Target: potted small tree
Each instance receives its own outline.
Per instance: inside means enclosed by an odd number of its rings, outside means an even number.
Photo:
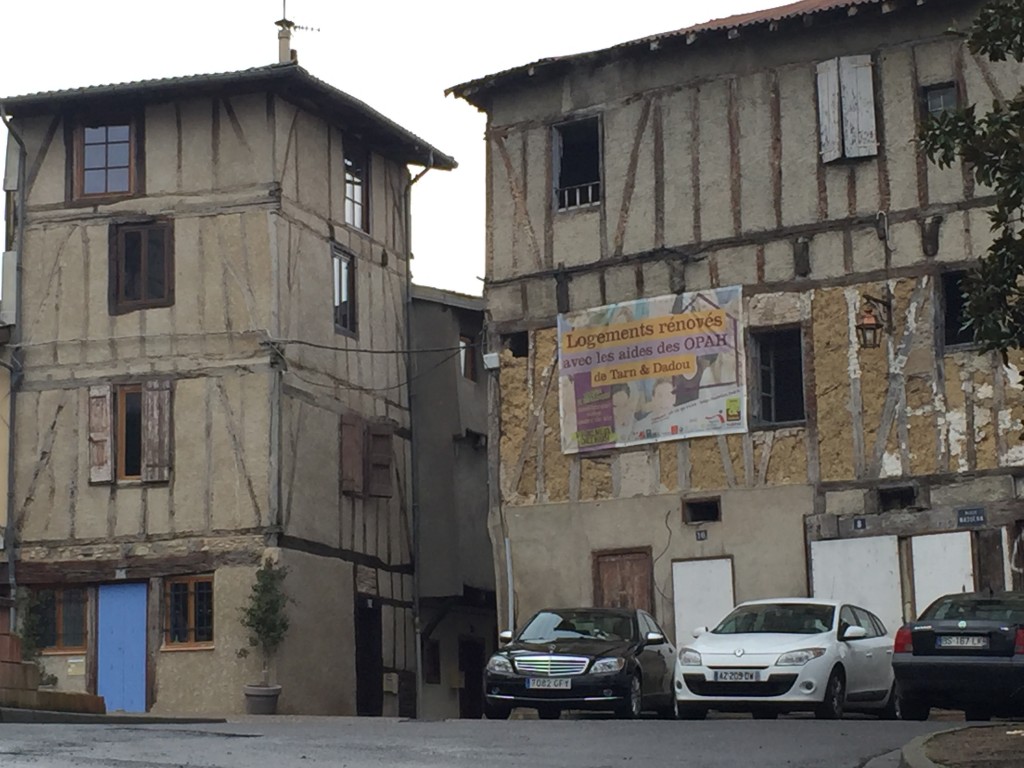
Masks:
[[[287,568],[277,567],[271,560],[265,560],[257,571],[247,605],[242,608],[241,624],[247,629],[249,646],[260,650],[262,658],[262,673],[260,683],[245,685],[246,711],[250,714],[275,714],[281,685],[270,685],[270,662],[285,636],[289,627],[289,621],[285,611],[289,599],[282,586],[288,572]],[[238,654],[243,657],[248,656],[248,649],[241,649]]]

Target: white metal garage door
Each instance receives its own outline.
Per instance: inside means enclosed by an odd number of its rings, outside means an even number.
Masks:
[[[728,558],[675,561],[672,567],[676,646],[686,645],[692,638],[692,631],[699,626],[714,627],[734,608],[733,573],[732,560]]]
[[[898,541],[894,535],[853,539],[843,539],[811,542],[812,578],[812,592],[815,597],[847,601],[873,612],[882,620],[891,635],[903,622]]]
[[[915,617],[937,598],[948,593],[970,592],[974,590],[974,574],[971,535],[969,531],[917,536],[912,539],[912,553],[915,595]]]

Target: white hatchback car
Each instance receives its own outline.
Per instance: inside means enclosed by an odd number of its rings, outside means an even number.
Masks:
[[[675,666],[675,689],[681,718],[702,719],[709,709],[752,712],[755,717],[772,718],[789,711],[813,711],[818,718],[839,719],[845,710],[873,711],[887,718],[899,718],[899,702],[895,692],[892,662],[893,642],[879,618],[863,608],[837,601],[797,598],[752,601],[740,604],[713,630],[694,630],[695,641],[679,649]]]

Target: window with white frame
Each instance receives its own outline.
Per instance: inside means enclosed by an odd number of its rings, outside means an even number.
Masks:
[[[817,69],[820,145],[820,155],[823,162],[827,163],[846,158],[872,157],[878,154],[877,128],[874,95],[872,59],[870,55],[858,55],[833,59],[819,63]]]
[[[334,307],[334,323],[337,331],[355,336],[357,331],[356,301],[355,292],[355,260],[353,254],[336,245],[332,249],[332,260]]]
[[[345,224],[357,228],[365,232],[369,232],[368,180],[369,162],[368,153],[357,145],[346,143],[344,153],[345,179]]]
[[[944,83],[935,85],[925,86],[922,90],[922,104],[925,117],[936,118],[946,113],[955,111],[959,105],[958,92],[955,83]]]

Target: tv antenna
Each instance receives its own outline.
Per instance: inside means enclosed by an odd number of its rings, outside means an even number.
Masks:
[[[284,64],[286,63],[297,62],[297,52],[291,48],[291,38],[293,30],[320,32],[319,28],[310,27],[297,25],[287,17],[287,0],[282,0],[282,18],[274,23],[280,30],[278,34],[279,46],[279,63]]]

